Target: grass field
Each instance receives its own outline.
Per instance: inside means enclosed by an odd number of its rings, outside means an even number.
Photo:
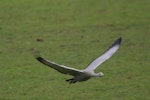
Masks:
[[[114,0],[0,0],[0,74],[0,100],[150,100],[150,59],[150,17],[149,9],[150,0],[122,0],[118,1]],[[118,37],[122,37],[123,39],[120,49],[113,57],[96,69],[96,72],[103,72],[105,77],[99,78],[93,78],[85,82],[73,84],[69,84],[65,82],[65,79],[71,78],[71,76],[61,74],[43,65],[36,61],[31,51],[34,49],[40,51],[41,55],[47,59],[68,66],[80,69],[84,69],[91,60],[103,53]]]

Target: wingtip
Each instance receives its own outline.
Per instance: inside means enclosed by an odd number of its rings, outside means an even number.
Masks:
[[[120,37],[116,40],[116,44],[119,44],[120,46],[122,39],[122,37]]]
[[[121,41],[122,39],[122,37],[117,38]]]
[[[40,57],[36,57],[37,60],[41,62],[45,60],[43,58],[39,56]]]
[[[40,55],[39,51],[33,51],[33,54],[36,59],[40,57]]]

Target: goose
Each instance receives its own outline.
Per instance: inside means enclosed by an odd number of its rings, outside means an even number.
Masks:
[[[104,75],[102,72],[96,73],[94,73],[94,70],[100,65],[107,60],[118,50],[121,43],[122,38],[120,36],[104,53],[100,56],[99,56],[90,63],[88,65],[85,69],[81,70],[74,68],[69,67],[55,63],[56,62],[49,61],[40,56],[39,53],[35,53],[35,57],[37,60],[45,65],[46,65],[54,69],[63,74],[67,74],[73,76],[73,78],[65,80],[68,81],[66,82],[73,83],[85,81],[91,78],[92,77],[100,77]]]

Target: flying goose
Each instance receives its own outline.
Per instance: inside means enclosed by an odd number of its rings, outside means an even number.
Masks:
[[[96,73],[94,73],[94,70],[100,65],[107,60],[118,50],[121,43],[122,38],[121,37],[117,39],[103,54],[92,61],[86,68],[82,70],[77,70],[79,69],[72,68],[62,65],[60,65],[54,62],[50,61],[47,60],[42,57],[37,53],[35,53],[35,56],[38,61],[56,70],[61,73],[66,74],[68,74],[74,76],[73,78],[65,80],[70,83],[74,83],[88,80],[89,79],[92,77],[100,77],[104,75],[102,72]]]

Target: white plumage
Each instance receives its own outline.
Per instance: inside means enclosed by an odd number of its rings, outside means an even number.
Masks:
[[[121,37],[117,39],[103,54],[92,61],[84,70],[80,70],[73,68],[68,67],[63,65],[60,65],[50,61],[46,60],[40,56],[36,53],[35,54],[37,60],[46,65],[60,72],[60,73],[67,74],[74,76],[73,78],[66,80],[67,81],[70,83],[80,82],[83,81],[90,79],[92,77],[98,77],[103,76],[103,73],[102,72],[96,73],[94,73],[94,70],[100,65],[108,59],[118,50],[121,43],[121,39],[122,41]]]

